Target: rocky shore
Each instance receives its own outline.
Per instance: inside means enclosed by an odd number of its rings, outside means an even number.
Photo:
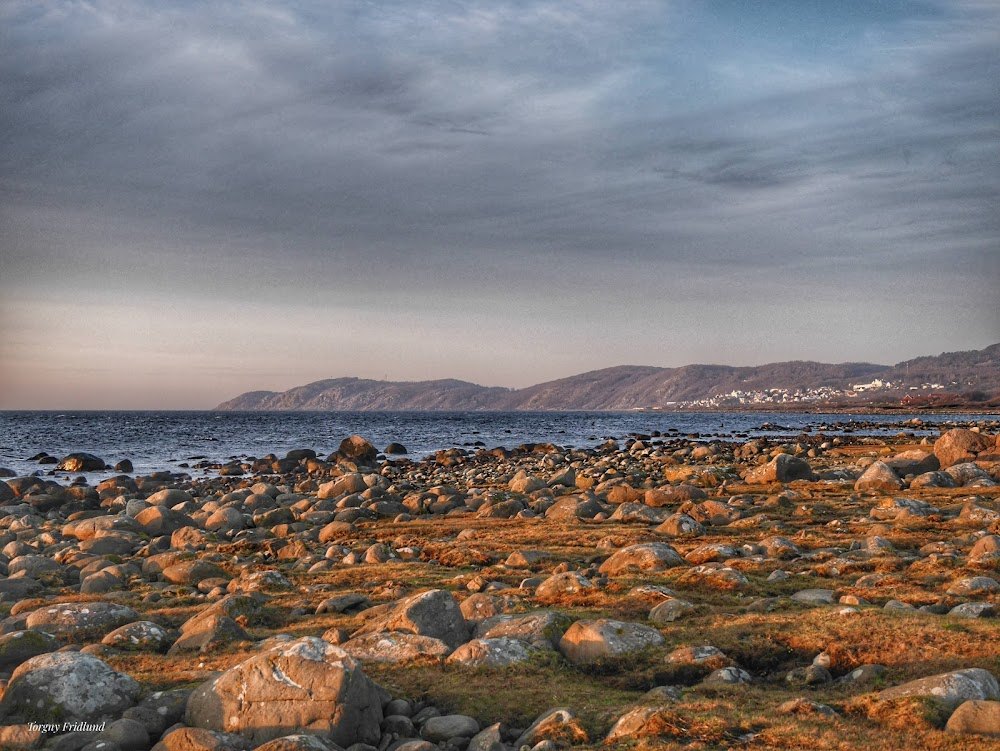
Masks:
[[[103,751],[497,751],[638,744],[661,748],[1000,748],[1000,572],[1000,424],[987,418],[923,440],[904,430],[888,439],[806,433],[792,440],[707,441],[695,436],[640,435],[587,450],[538,443],[498,449],[453,448],[414,462],[400,445],[379,448],[354,435],[325,457],[308,448],[218,466],[212,476],[122,473],[93,486],[71,474],[106,468],[103,458],[83,453],[51,459],[63,474],[16,477],[0,472],[0,748]]]

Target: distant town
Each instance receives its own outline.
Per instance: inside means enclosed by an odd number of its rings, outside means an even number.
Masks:
[[[778,388],[755,390],[736,390],[702,399],[687,401],[672,402],[670,406],[678,408],[690,408],[699,409],[800,403],[833,402],[872,396],[880,392],[933,392],[960,385],[953,381],[947,384],[935,383],[925,383],[909,386],[875,378],[872,382],[852,384],[848,390],[831,387],[803,388],[798,389]]]

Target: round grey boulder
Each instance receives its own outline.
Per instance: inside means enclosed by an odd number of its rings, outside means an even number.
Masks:
[[[83,721],[92,722],[116,717],[133,705],[140,689],[139,683],[127,675],[117,672],[93,655],[79,652],[55,652],[35,657],[21,664],[13,673],[9,684],[0,703],[0,717],[8,717],[16,713],[30,714],[32,718],[41,721]]]

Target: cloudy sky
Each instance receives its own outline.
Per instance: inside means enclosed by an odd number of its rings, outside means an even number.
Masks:
[[[1000,5],[990,0],[667,0],[652,2],[585,0],[338,2],[259,0],[203,2],[1,0],[0,5],[0,408],[206,408],[246,390],[287,388],[322,378],[348,375],[399,380],[457,377],[489,385],[521,386],[611,365],[754,364],[787,359],[897,361],[915,356],[984,346],[1000,340]]]

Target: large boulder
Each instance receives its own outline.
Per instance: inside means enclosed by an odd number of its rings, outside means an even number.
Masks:
[[[879,699],[893,699],[912,696],[924,696],[936,698],[952,708],[968,700],[987,700],[994,701],[1000,699],[1000,686],[992,673],[980,668],[969,668],[919,679],[881,691],[879,695]]]
[[[249,747],[246,739],[235,735],[215,732],[198,728],[178,726],[165,735],[152,749],[152,751],[245,751]]]
[[[1000,737],[1000,701],[988,701],[970,700],[961,704],[951,716],[946,726],[946,731],[965,734],[974,734]]]
[[[139,614],[131,608],[113,603],[97,602],[74,602],[49,605],[35,610],[27,616],[25,624],[28,629],[47,632],[61,639],[73,641],[91,638],[99,639],[120,626],[140,620]]]
[[[879,492],[890,493],[901,490],[904,485],[902,481],[890,466],[880,461],[874,461],[855,482],[854,489],[858,492]]]
[[[707,494],[700,488],[687,484],[667,485],[658,488],[646,490],[644,497],[645,504],[652,507],[660,507],[707,499]]]
[[[915,449],[902,452],[888,459],[883,462],[901,477],[909,475],[919,475],[940,470],[940,460],[932,453]]]
[[[205,560],[195,559],[189,559],[172,564],[163,569],[161,576],[164,580],[171,583],[195,586],[204,579],[229,578],[225,571],[215,564]]]
[[[348,473],[334,480],[321,484],[317,493],[317,498],[322,499],[328,499],[337,498],[344,495],[362,492],[368,488],[361,473]]]
[[[653,542],[634,545],[622,549],[615,553],[602,564],[599,570],[602,574],[615,575],[638,571],[659,571],[684,564],[683,559],[672,546],[666,543]]]
[[[789,482],[799,480],[812,480],[815,476],[808,462],[788,454],[783,453],[778,455],[769,462],[748,472],[744,479],[749,484],[763,484],[781,482]]]
[[[691,538],[703,536],[706,531],[704,526],[699,522],[687,514],[679,513],[675,513],[668,517],[658,526],[654,530],[656,533],[673,537],[686,537]]]
[[[551,649],[557,648],[560,640],[568,627],[572,624],[572,618],[564,614],[545,610],[524,614],[504,614],[486,619],[476,627],[476,637],[487,640],[511,638],[519,640],[540,648]]]
[[[664,637],[660,632],[643,624],[606,619],[576,621],[565,633],[559,643],[559,648],[566,658],[574,663],[585,664],[604,658],[615,657],[639,650],[664,644]]]
[[[105,461],[99,457],[85,452],[76,452],[68,455],[61,460],[54,469],[72,472],[82,472],[99,471],[104,470],[107,465]]]
[[[383,662],[387,663],[404,662],[428,657],[437,658],[445,657],[453,650],[441,640],[436,638],[409,633],[389,633],[377,632],[357,635],[340,646],[353,657],[364,662]]]
[[[510,490],[516,493],[528,494],[547,487],[547,483],[543,480],[533,476],[521,469],[509,482],[508,486]]]
[[[469,628],[463,616],[459,605],[449,592],[442,590],[431,590],[405,598],[391,606],[385,614],[373,618],[362,626],[356,634],[378,632],[400,632],[432,637],[443,640],[452,650],[469,639]]]
[[[447,663],[476,667],[485,665],[500,667],[529,661],[535,655],[539,652],[537,648],[524,641],[514,638],[501,637],[503,638],[475,639],[461,646],[447,659]]]
[[[947,431],[934,442],[934,454],[940,462],[940,467],[944,469],[956,464],[974,461],[979,453],[992,450],[995,444],[993,438],[967,429],[958,428]]]
[[[303,638],[280,645],[240,663],[195,689],[188,702],[184,721],[190,726],[242,735],[256,745],[294,733],[304,731],[329,740],[345,748],[355,743],[377,745],[380,739],[380,724],[383,718],[380,691],[363,673],[358,662],[340,648],[314,637]]]
[[[36,656],[56,651],[60,645],[57,639],[51,635],[41,631],[15,631],[0,636],[0,670],[10,669]]]
[[[133,705],[140,690],[140,684],[127,675],[117,672],[96,657],[86,653],[66,651],[40,655],[24,662],[15,670],[0,702],[0,719],[20,713],[30,715],[35,721],[80,721],[95,722],[120,716],[123,711]]]
[[[592,582],[580,573],[576,571],[568,571],[551,575],[538,585],[535,592],[536,596],[543,598],[556,597],[568,594],[576,594],[593,588]]]
[[[455,738],[470,738],[480,731],[479,723],[472,717],[464,715],[443,715],[429,718],[424,724],[421,730],[421,736],[431,742],[440,743]]]
[[[604,510],[601,504],[596,498],[579,496],[567,496],[558,500],[545,511],[545,519],[591,519]]]
[[[189,503],[194,502],[194,497],[188,492],[182,489],[170,488],[164,488],[152,493],[146,500],[147,504],[171,507],[183,503]]]
[[[557,707],[543,712],[517,739],[513,745],[514,749],[520,749],[525,746],[532,747],[544,740],[549,740],[567,745],[575,745],[584,744],[589,741],[589,736],[572,710],[565,707]]]
[[[378,455],[377,448],[361,436],[353,435],[341,441],[337,451],[328,457],[327,461],[334,462],[345,460],[360,465],[370,466],[374,464]]]
[[[663,734],[672,727],[672,718],[668,716],[668,711],[665,707],[655,706],[647,706],[633,708],[618,719],[605,738],[605,744],[616,743],[633,739],[656,737]]]
[[[165,651],[169,648],[171,640],[170,634],[162,627],[152,621],[138,621],[118,628],[106,635],[101,641],[102,644],[124,651],[145,651],[160,652]]]
[[[142,510],[134,517],[137,524],[141,527],[143,532],[152,537],[172,534],[179,529],[193,525],[192,519],[187,515],[165,506],[152,505]]]

